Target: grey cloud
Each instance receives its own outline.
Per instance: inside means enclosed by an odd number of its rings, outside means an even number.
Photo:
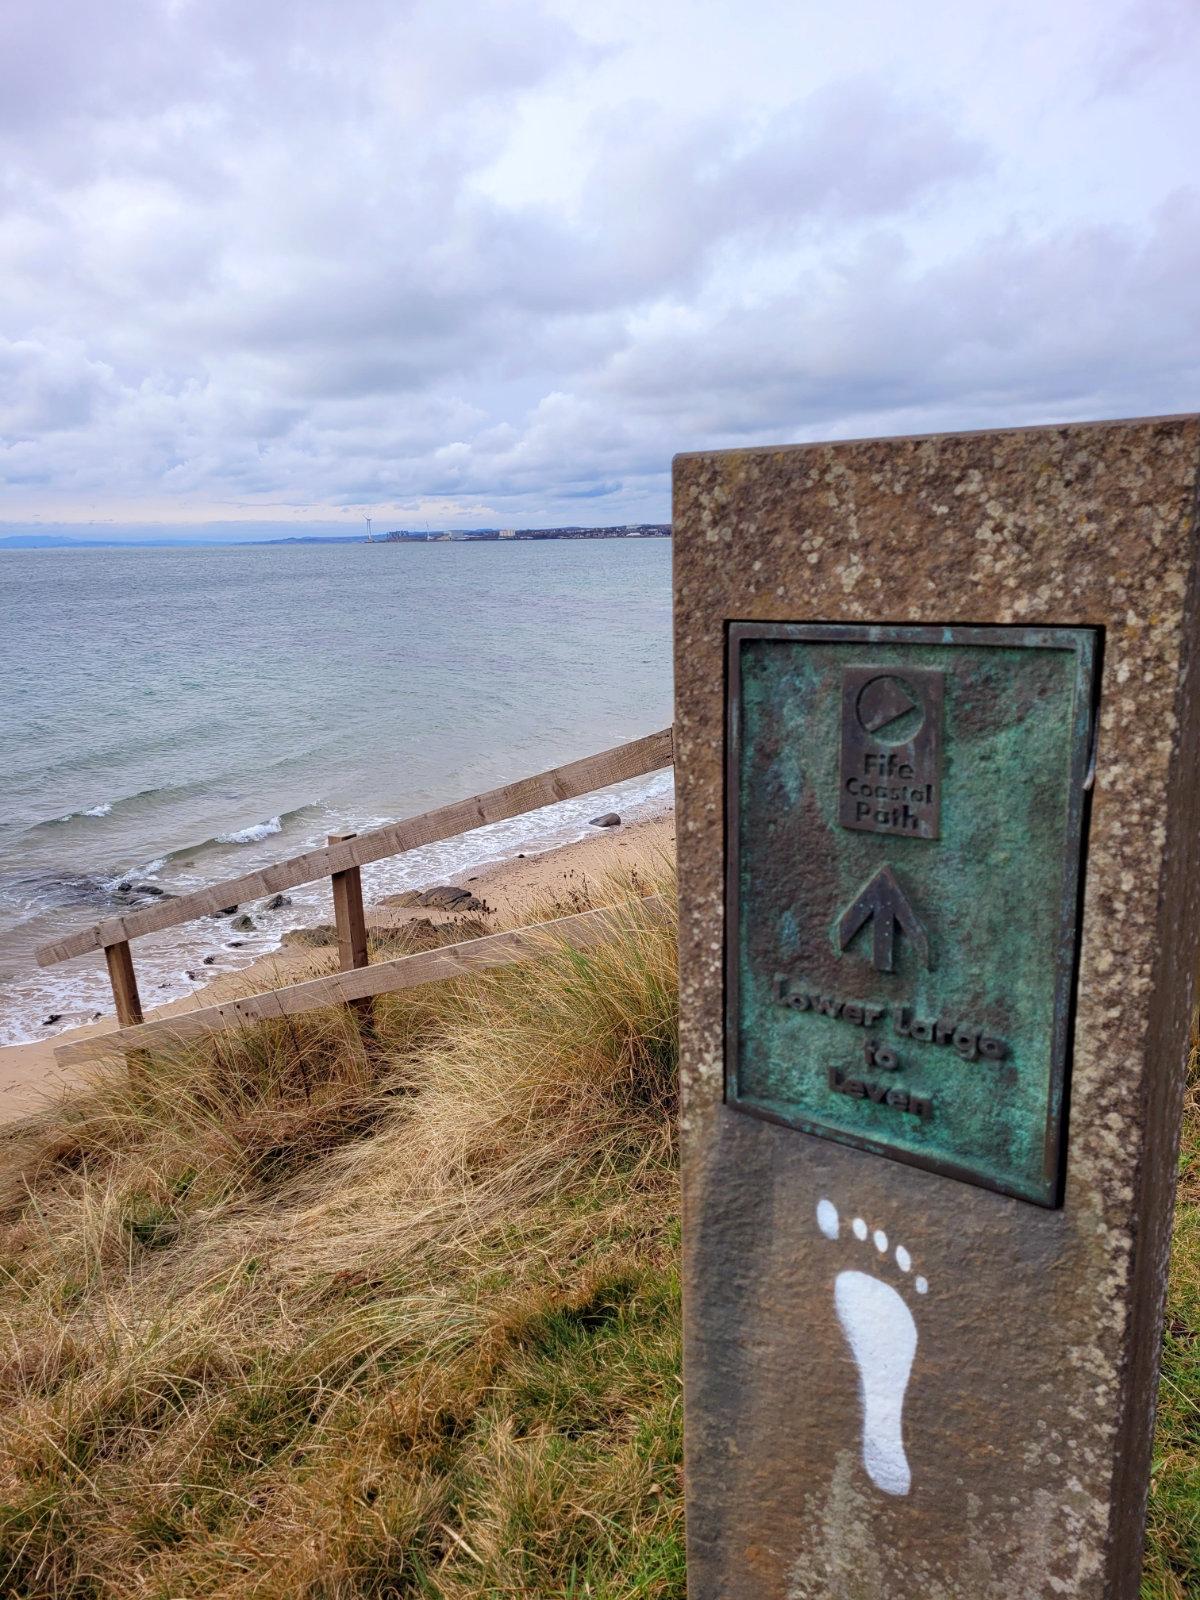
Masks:
[[[1180,56],[1188,42],[1194,43],[1200,32],[1200,18],[1193,0],[1135,0],[1105,33],[1096,68],[1096,89],[1101,94],[1129,93]]]
[[[709,123],[667,133],[650,113],[632,107],[602,142],[574,225],[535,207],[509,210],[456,189],[441,159],[431,175],[416,157],[399,184],[387,184],[378,203],[352,206],[339,232],[332,217],[324,233],[297,239],[289,212],[274,243],[257,231],[239,253],[257,269],[237,299],[230,300],[218,276],[186,314],[210,347],[234,339],[266,356],[285,357],[278,379],[294,393],[312,396],[328,384],[345,394],[359,369],[370,392],[400,391],[521,351],[521,359],[563,336],[546,332],[545,319],[579,319],[567,336],[588,341],[585,319],[621,311],[678,287],[696,284],[729,237],[790,226],[798,236],[833,216],[895,214],[931,188],[978,170],[981,154],[934,113],[916,111],[868,84],[854,83],[753,129]],[[357,227],[363,248],[327,261],[328,239]],[[375,347],[370,361],[347,347],[370,340]]]
[[[676,226],[687,230],[689,244],[738,230],[896,215],[942,184],[980,175],[989,162],[981,142],[963,136],[942,108],[907,99],[873,78],[836,82],[750,127],[711,122],[686,140],[651,116],[626,124],[611,163],[621,162],[618,183],[611,168],[602,168],[595,185],[604,194],[597,207],[605,223],[625,231],[644,227],[666,203],[677,208]]]
[[[806,434],[816,422],[843,428],[892,412],[941,422],[950,413],[998,420],[1032,405],[1045,420],[1063,406],[1103,414],[1139,403],[1184,407],[1194,404],[1200,372],[1200,195],[1178,194],[1162,210],[1148,240],[1128,230],[1087,228],[1034,238],[1007,231],[936,267],[917,271],[887,236],[869,242],[832,284],[799,282],[794,293],[729,313],[709,326],[702,341],[685,335],[643,339],[614,357],[602,380],[605,390],[651,415],[670,417],[691,437]]]
[[[20,441],[82,427],[91,421],[101,400],[118,393],[114,375],[105,364],[89,360],[82,345],[74,341],[31,338],[9,342],[0,337],[0,435]]]
[[[0,129],[19,130],[26,144],[31,130],[52,126],[70,129],[90,120],[119,123],[131,116],[194,113],[211,128],[236,121],[268,131],[277,112],[289,109],[341,126],[358,121],[369,134],[370,119],[383,104],[421,116],[489,94],[516,92],[561,65],[564,56],[595,57],[568,26],[533,5],[477,0],[455,28],[435,0],[309,0],[208,0],[203,4],[171,4],[161,0],[82,0],[54,5],[15,0],[4,8],[0,25]]]
[[[431,495],[568,520],[594,497],[609,515],[662,516],[668,459],[675,448],[952,419],[1011,419],[1039,406],[1106,408],[1183,392],[1195,376],[1197,200],[1180,193],[1147,228],[978,224],[979,205],[996,192],[998,160],[964,129],[964,113],[867,76],[836,82],[774,111],[677,114],[649,104],[609,105],[586,125],[572,203],[505,202],[486,186],[487,171],[523,94],[557,86],[597,63],[598,51],[532,0],[467,1],[451,15],[431,0],[270,0],[180,5],[80,0],[69,10],[10,0],[0,29],[0,486],[40,484],[80,501],[141,494],[186,504],[412,502]],[[975,196],[975,220],[962,243],[925,253],[913,245],[929,212]]]

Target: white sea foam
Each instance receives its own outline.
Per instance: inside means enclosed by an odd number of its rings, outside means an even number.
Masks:
[[[98,818],[109,815],[113,808],[113,802],[106,802],[87,808],[66,813],[57,819],[58,823],[63,824],[71,822],[77,818],[84,817]]]
[[[247,844],[259,842],[282,831],[283,824],[280,816],[276,816],[265,822],[249,826],[241,830],[216,836],[216,842],[224,844]]]

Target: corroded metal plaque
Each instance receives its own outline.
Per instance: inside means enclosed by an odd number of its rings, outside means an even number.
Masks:
[[[1080,881],[1099,636],[1093,629],[735,624],[729,625],[727,814],[729,819],[726,992],[726,1098],[745,1111],[1048,1206],[1060,1204]]]

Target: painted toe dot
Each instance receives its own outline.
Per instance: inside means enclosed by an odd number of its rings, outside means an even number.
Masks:
[[[918,1293],[923,1295],[928,1291],[928,1281],[922,1276],[918,1276],[915,1280],[915,1288]]]
[[[818,1226],[821,1232],[827,1239],[837,1240],[839,1232],[839,1218],[837,1210],[833,1203],[826,1198],[822,1198],[819,1202],[817,1208],[817,1216]]]
[[[860,1217],[854,1219],[852,1226],[855,1236],[861,1241],[866,1239],[868,1234],[868,1228],[866,1222]]]
[[[897,1264],[903,1272],[907,1272],[910,1270],[912,1263],[911,1255],[903,1245],[897,1245],[895,1253],[895,1257]]]
[[[888,1246],[888,1239],[886,1233],[881,1230],[876,1230],[873,1236],[874,1243],[877,1249],[881,1254],[886,1253]]]

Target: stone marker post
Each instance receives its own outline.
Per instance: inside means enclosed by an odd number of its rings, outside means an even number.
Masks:
[[[686,1294],[686,1469],[690,1600],[1132,1600],[1138,1589],[1180,1110],[1200,920],[1200,675],[1196,508],[1200,416],[691,455],[676,459],[674,512]]]

